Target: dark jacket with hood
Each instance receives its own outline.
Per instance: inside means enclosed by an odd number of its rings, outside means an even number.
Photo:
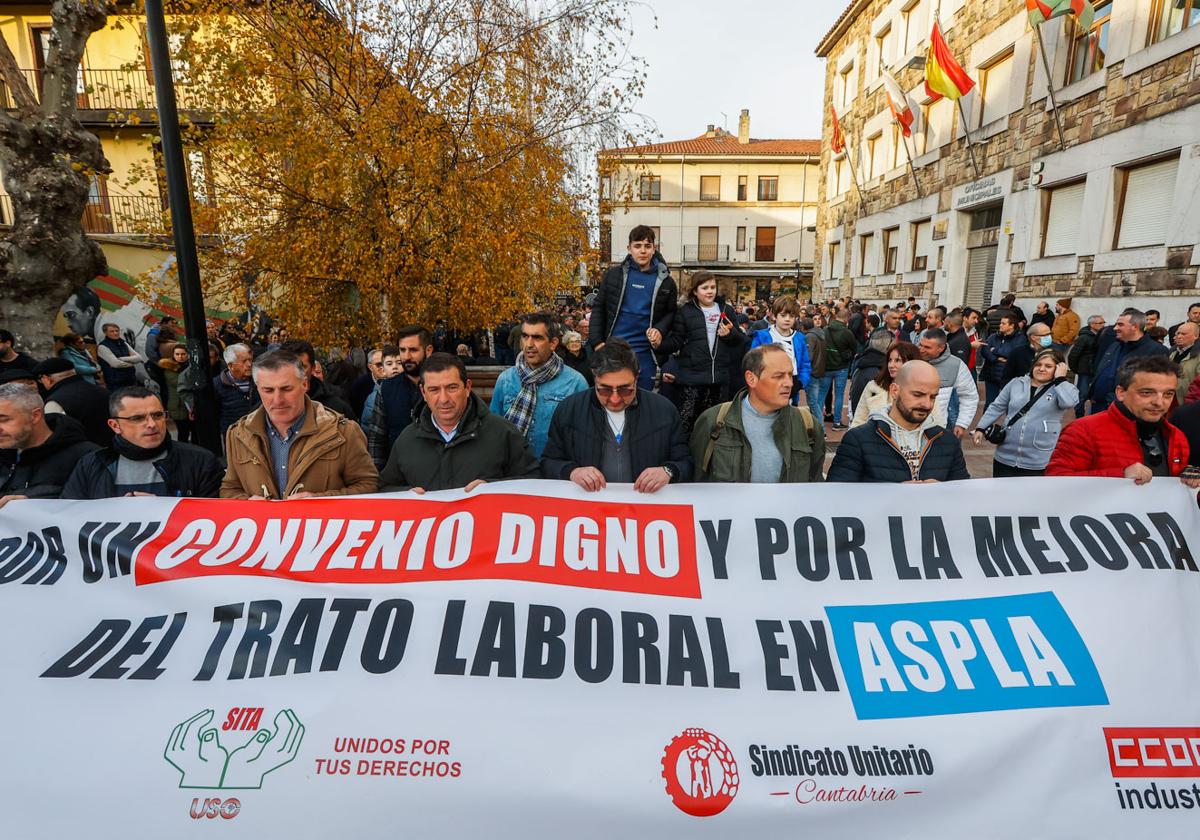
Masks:
[[[472,392],[455,436],[447,443],[436,428],[430,409],[424,405],[419,415],[399,436],[380,475],[381,490],[385,492],[420,487],[428,491],[460,488],[477,479],[489,481],[538,477],[538,462],[524,437],[516,427],[501,415],[491,413],[486,403],[477,395]]]
[[[694,299],[690,299],[676,311],[670,335],[664,340],[664,349],[668,355],[677,354],[678,366],[675,382],[679,385],[724,385],[728,382],[731,357],[731,349],[745,343],[746,337],[734,323],[735,312],[723,300],[717,299],[716,303],[720,308],[721,314],[733,325],[728,335],[722,337],[718,335],[711,347],[708,342],[707,322],[703,311]]]
[[[99,446],[107,446],[111,441],[113,433],[107,422],[108,418],[108,392],[103,388],[87,381],[77,374],[58,381],[50,388],[45,397],[45,403],[57,403],[66,415],[80,423],[87,438]]]
[[[327,384],[322,380],[314,376],[309,378],[309,387],[308,396],[313,400],[336,412],[357,422],[358,416],[347,401],[342,398],[340,390],[333,386]]]
[[[627,285],[629,271],[635,265],[632,256],[627,256],[623,261],[607,270],[594,298],[589,324],[588,343],[593,348],[608,341],[616,324]],[[671,329],[673,319],[678,307],[678,288],[664,260],[657,253],[650,265],[658,267],[651,313],[651,323],[647,325],[647,330],[652,326],[662,334],[664,346]],[[661,357],[666,357],[661,344],[655,354]]]
[[[850,387],[850,403],[852,413],[856,408],[862,393],[868,383],[876,378],[887,362],[887,354],[868,347],[859,358],[857,367]]]
[[[673,469],[672,483],[692,481],[693,463],[678,412],[673,404],[661,395],[639,389],[636,400],[627,407],[623,440],[628,442],[632,471],[635,479],[647,468],[668,465]],[[585,466],[601,468],[608,421],[593,389],[571,395],[562,402],[553,417],[542,462],[542,474],[545,478],[568,480],[573,469]]]
[[[890,423],[874,415],[868,422],[847,432],[841,440],[827,476],[828,482],[877,483],[904,483],[913,479],[906,459],[893,440]],[[919,480],[934,479],[940,481],[970,479],[961,446],[957,438],[941,426],[930,426],[922,432],[923,439],[920,457]]]
[[[171,497],[195,497],[214,498],[218,497],[224,470],[217,458],[209,451],[201,447],[168,439],[163,443],[167,456],[154,464],[165,483],[160,495]],[[107,448],[95,450],[79,461],[62,491],[62,499],[99,499],[117,497],[116,478],[120,450],[127,447],[129,452],[148,455],[150,451],[137,448],[118,437],[114,437],[113,445]]]
[[[0,449],[0,495],[18,495],[30,498],[58,498],[76,465],[84,457],[99,447],[88,439],[81,424],[69,416],[61,414],[47,414],[44,419],[51,430],[51,436],[40,445],[20,451],[13,449]]]
[[[213,378],[212,382],[218,404],[220,433],[223,440],[230,426],[256,409],[262,402],[251,377],[249,389],[245,392],[236,386],[231,373],[227,369]]]

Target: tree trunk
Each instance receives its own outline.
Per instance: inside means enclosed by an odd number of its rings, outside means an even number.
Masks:
[[[72,292],[106,270],[106,260],[99,246],[85,235],[82,223],[92,177],[112,171],[96,136],[81,126],[76,111],[76,81],[80,60],[89,35],[106,25],[106,4],[97,0],[55,0],[51,7],[53,24],[42,84],[42,99],[38,103],[15,61],[9,45],[0,37],[0,73],[18,107],[0,115],[0,166],[6,191],[12,197],[14,216],[11,234],[0,242],[0,325],[16,334],[18,345],[39,357],[50,354],[53,326],[59,308]]]

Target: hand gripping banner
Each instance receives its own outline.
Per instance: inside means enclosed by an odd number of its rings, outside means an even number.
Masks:
[[[939,485],[672,486],[650,497],[617,488],[591,495],[566,482],[508,482],[463,492],[272,502],[152,499],[13,503],[0,510],[0,742],[5,838],[328,837],[331,832],[363,838],[983,837],[1196,838],[1200,821],[1200,580],[1200,517],[1193,492],[1162,478],[1144,487],[1109,479],[1010,479]]]

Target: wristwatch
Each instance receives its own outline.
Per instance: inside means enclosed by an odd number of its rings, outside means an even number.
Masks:
[[[670,481],[674,481],[678,475],[676,469],[672,466],[668,464],[664,464],[661,468],[666,472],[668,476]]]

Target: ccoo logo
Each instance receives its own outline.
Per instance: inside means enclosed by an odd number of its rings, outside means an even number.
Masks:
[[[720,738],[701,728],[687,728],[667,745],[662,758],[662,776],[666,783],[666,791],[677,808],[691,816],[704,817],[714,816],[726,809],[736,795],[740,781],[737,765],[731,750]]]

